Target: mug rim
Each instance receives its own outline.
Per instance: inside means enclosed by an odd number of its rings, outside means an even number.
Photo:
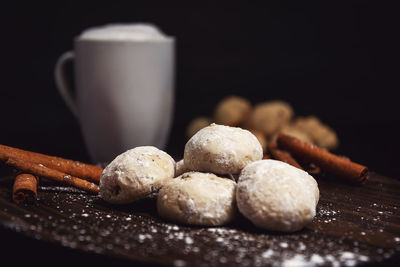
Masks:
[[[168,38],[160,40],[125,40],[105,39],[83,39],[78,36],[74,38],[74,42],[77,43],[87,42],[98,43],[102,42],[105,43],[174,43],[176,38],[168,36]]]

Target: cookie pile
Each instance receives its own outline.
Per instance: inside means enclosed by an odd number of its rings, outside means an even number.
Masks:
[[[165,219],[188,225],[215,226],[226,224],[236,219],[240,214],[250,220],[255,226],[269,230],[290,232],[299,230],[312,220],[316,213],[316,208],[319,198],[319,192],[317,182],[306,172],[281,161],[273,160],[263,160],[263,148],[255,135],[249,131],[242,128],[216,124],[212,123],[195,133],[186,143],[184,151],[184,158],[176,163],[168,154],[154,147],[137,147],[127,151],[116,158],[105,168],[100,179],[100,196],[106,201],[118,204],[124,204],[131,203],[150,194],[158,192],[157,199],[157,209],[160,216]]]
[[[322,122],[315,116],[295,116],[294,110],[289,103],[277,100],[259,103],[254,106],[245,98],[236,96],[230,96],[221,100],[217,105],[211,117],[198,117],[192,120],[187,127],[186,134],[187,138],[191,137],[199,130],[209,125],[213,122],[223,125],[239,127],[249,130],[259,139],[265,154],[267,151],[267,144],[280,132],[293,136],[301,140],[329,150],[335,149],[338,145],[338,138],[334,130]]]

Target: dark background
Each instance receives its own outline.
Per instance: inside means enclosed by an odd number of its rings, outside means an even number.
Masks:
[[[282,99],[292,104],[297,115],[315,115],[338,132],[340,147],[336,152],[368,166],[372,170],[398,179],[400,172],[397,153],[399,146],[397,125],[399,121],[398,102],[396,91],[399,87],[397,54],[398,18],[393,7],[376,6],[362,3],[342,6],[298,6],[266,8],[250,6],[231,8],[197,8],[137,7],[135,3],[127,4],[116,2],[106,4],[81,2],[77,4],[54,1],[9,4],[3,10],[3,23],[1,47],[2,81],[0,95],[0,108],[1,120],[0,143],[36,151],[85,161],[89,161],[83,142],[79,125],[57,92],[53,78],[53,71],[56,60],[64,52],[72,49],[74,39],[84,28],[115,22],[150,22],[160,27],[166,34],[174,36],[177,40],[175,117],[167,150],[176,157],[182,156],[185,141],[184,130],[191,119],[200,115],[211,115],[213,108],[222,97],[232,94],[246,97],[254,104],[267,100]]]
[[[213,108],[222,97],[232,94],[246,97],[254,104],[267,100],[280,99],[290,102],[298,115],[315,115],[338,132],[340,147],[336,152],[368,166],[372,170],[394,178],[400,178],[400,170],[398,152],[400,146],[398,126],[399,102],[396,92],[399,88],[397,51],[398,47],[398,10],[390,6],[379,6],[363,3],[335,6],[299,6],[265,8],[250,6],[231,8],[196,8],[138,7],[134,1],[128,4],[116,1],[109,3],[67,3],[60,1],[31,1],[31,3],[2,4],[0,112],[1,116],[0,143],[39,152],[85,161],[90,161],[82,139],[79,125],[57,92],[53,78],[53,71],[56,60],[64,52],[72,49],[72,40],[85,28],[115,22],[150,22],[160,27],[167,34],[177,39],[175,116],[167,150],[175,157],[182,156],[185,139],[184,130],[191,119],[200,115],[211,115]],[[30,240],[16,234],[1,230],[2,246],[8,246],[2,256],[16,263],[27,263],[44,251],[70,264],[83,257],[78,253]],[[85,261],[111,263],[108,259],[86,256]],[[26,257],[12,257],[13,251],[24,249]],[[38,258],[38,262],[52,263],[48,259]],[[8,243],[7,238],[16,241]]]

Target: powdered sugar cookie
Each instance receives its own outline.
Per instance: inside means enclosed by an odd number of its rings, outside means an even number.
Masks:
[[[316,208],[319,198],[319,192],[317,183],[314,178],[306,172],[281,161],[271,160],[261,160],[250,164],[243,169],[239,177],[236,195],[237,204],[240,212],[257,226],[263,228],[274,231],[280,231],[291,232],[299,230],[312,220],[316,213]]]
[[[263,150],[258,140],[253,134],[246,130],[236,127],[232,127],[214,124],[200,130],[186,143],[184,151],[184,160],[186,168],[193,171],[210,172],[218,174],[238,174],[247,164],[261,159],[263,155]]]
[[[160,191],[157,198],[157,209],[160,216],[167,219],[185,224],[211,226],[221,225],[229,222],[234,218],[236,213],[235,200],[235,195],[236,183],[230,179],[222,178],[210,173],[189,172],[167,182]]]
[[[175,168],[175,160],[166,153],[152,146],[142,146],[127,151],[118,156],[104,169],[100,179],[100,196],[106,201],[112,203],[121,204],[133,202],[151,193],[156,191],[168,180],[174,178]]]

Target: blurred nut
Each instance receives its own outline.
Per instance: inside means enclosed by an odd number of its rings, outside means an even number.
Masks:
[[[274,134],[278,132],[285,124],[289,123],[294,113],[292,107],[288,103],[281,101],[270,101],[259,104],[255,107],[251,115],[250,120],[250,124],[252,128],[262,132],[269,138]]]
[[[289,124],[289,125],[284,126],[281,131],[283,133],[297,138],[304,142],[308,142],[307,143],[313,144],[313,140],[312,139],[307,133],[300,129],[293,126],[294,125]]]
[[[250,102],[246,99],[241,97],[233,96],[229,96],[220,101],[216,107],[214,113],[214,117],[215,123],[223,125],[232,126],[237,126],[247,118],[251,111],[251,106]]]
[[[335,149],[338,145],[339,142],[336,134],[331,128],[324,124],[317,118],[314,116],[309,116],[307,117],[301,117],[297,119],[294,123],[294,127],[301,130],[308,134],[311,138],[314,144],[320,147],[328,149]]]
[[[321,123],[319,119],[317,117],[313,116],[309,116],[305,117],[299,117],[294,121],[293,126],[294,127],[306,133],[310,136],[312,137],[312,134],[315,130],[316,129],[320,127]]]
[[[209,118],[205,117],[199,117],[194,119],[189,123],[189,124],[187,128],[186,133],[187,138],[190,138],[201,129],[205,127],[210,125],[212,122]]]
[[[329,127],[325,125],[322,125],[314,131],[313,134],[314,141],[317,146],[328,149],[333,149],[337,148],[339,142],[336,133]]]

